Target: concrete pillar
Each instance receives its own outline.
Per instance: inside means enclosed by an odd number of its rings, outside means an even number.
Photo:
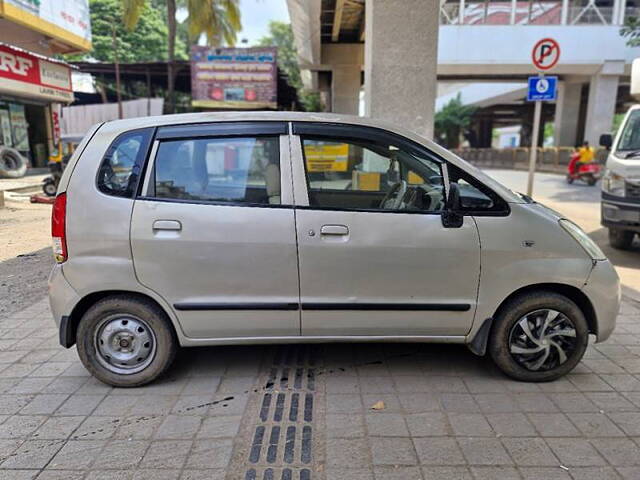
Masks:
[[[588,140],[591,146],[597,146],[601,133],[611,133],[615,109],[619,80],[619,76],[624,73],[624,62],[605,62],[599,73],[591,77],[589,88],[589,92],[586,117],[584,140]]]
[[[358,115],[359,101],[359,94],[361,86],[361,70],[360,66],[335,66],[332,71],[332,106],[331,111],[335,113]]]
[[[369,116],[382,119],[413,130],[429,138],[433,138],[433,122],[437,84],[436,75],[439,20],[439,0],[366,0],[365,39],[365,113]]]
[[[558,147],[561,146],[575,146],[579,141],[577,137],[580,111],[582,88],[582,83],[572,83],[564,81],[559,84],[557,101],[555,107],[554,130],[554,145]]]

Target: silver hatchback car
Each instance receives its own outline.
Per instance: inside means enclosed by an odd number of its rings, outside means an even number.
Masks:
[[[270,343],[364,341],[444,342],[465,344],[477,355],[488,353],[505,374],[524,381],[551,381],[572,370],[584,355],[590,333],[599,341],[607,340],[614,328],[620,300],[619,280],[611,264],[587,235],[573,223],[541,205],[506,188],[451,153],[413,133],[368,119],[335,115],[251,112],[189,114],[114,121],[94,126],[77,149],[61,179],[53,211],[52,230],[56,263],[49,280],[51,306],[64,347],[76,345],[82,363],[98,379],[115,386],[138,386],[154,380],[169,367],[179,346]]]

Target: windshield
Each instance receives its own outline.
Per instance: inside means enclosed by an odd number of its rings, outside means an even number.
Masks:
[[[622,133],[616,149],[618,151],[631,151],[640,150],[640,109],[636,109],[631,111],[624,125]]]

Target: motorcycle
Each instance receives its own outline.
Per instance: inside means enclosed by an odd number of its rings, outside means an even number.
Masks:
[[[566,178],[568,184],[572,184],[576,180],[582,180],[590,186],[594,186],[601,175],[601,166],[597,163],[593,162],[587,163],[578,163],[579,155],[573,154],[568,165]]]

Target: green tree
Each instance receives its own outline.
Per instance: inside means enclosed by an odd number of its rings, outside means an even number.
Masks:
[[[147,5],[142,5],[141,16],[136,29],[131,31],[125,28],[120,20],[123,14],[121,0],[90,0],[90,11],[92,31],[92,50],[86,54],[67,56],[66,59],[78,61],[93,59],[105,62],[114,62],[114,52],[112,38],[113,28],[115,28],[118,48],[118,60],[123,63],[154,61],[162,61],[167,59],[167,40],[168,30],[162,13]],[[186,59],[185,48],[181,40],[180,59]]]
[[[463,130],[469,126],[472,116],[476,109],[475,107],[462,104],[460,92],[456,97],[451,99],[442,109],[435,114],[435,132],[437,140],[448,148],[458,148],[460,141],[460,137]]]
[[[640,18],[636,17],[629,16],[627,17],[623,26],[620,30],[620,35],[627,39],[626,44],[630,47],[636,47],[640,45]]]
[[[269,34],[259,40],[258,44],[262,46],[274,46],[278,48],[277,59],[278,66],[287,77],[287,81],[289,85],[297,90],[298,98],[306,111],[318,111],[322,110],[322,106],[318,92],[311,91],[304,88],[301,77],[292,29],[290,24],[278,21],[271,21],[269,24]]]
[[[204,35],[208,44],[214,46],[221,45],[223,41],[230,45],[234,45],[236,40],[236,34],[241,28],[239,0],[183,0],[180,4],[186,7],[188,14],[187,22],[190,39],[195,42],[200,36]],[[178,25],[176,18],[178,0],[165,0],[168,32],[167,43],[168,47],[167,76],[168,81],[167,96],[167,111],[172,114],[175,110],[174,87],[175,80],[174,65],[176,54],[176,44]],[[131,31],[135,29],[142,17],[148,0],[120,0],[123,7],[123,20],[126,27]]]

